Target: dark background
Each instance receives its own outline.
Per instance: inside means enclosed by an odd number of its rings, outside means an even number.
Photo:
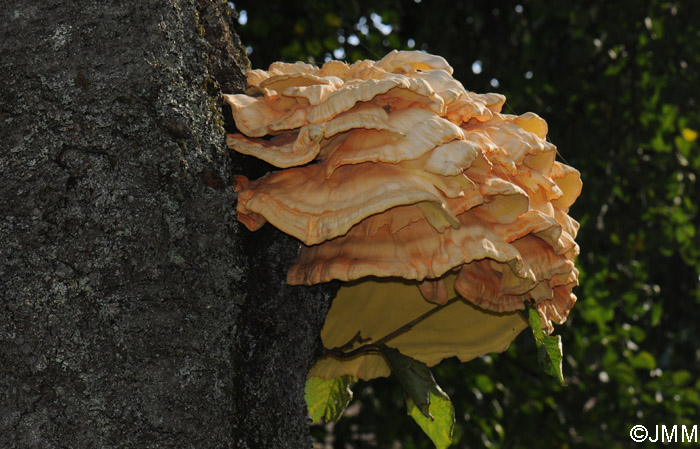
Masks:
[[[493,1],[485,2],[376,0],[372,2],[299,0],[295,2],[235,1],[239,16],[237,29],[254,68],[266,68],[272,61],[308,61],[378,59],[392,49],[417,49],[444,56],[467,89],[479,92],[496,91],[508,97],[504,112],[520,114],[532,110],[548,121],[551,141],[557,145],[562,160],[581,171],[585,189],[569,214],[581,222],[578,302],[566,324],[555,329],[564,341],[566,387],[560,386],[538,368],[532,338],[524,332],[504,354],[485,356],[464,365],[448,360],[434,370],[438,381],[451,397],[456,407],[455,447],[540,448],[640,447],[628,437],[632,425],[645,424],[654,438],[655,425],[700,425],[700,336],[695,328],[700,318],[700,238],[699,234],[700,118],[700,3],[689,1],[589,1],[572,3],[535,0],[516,2]],[[313,429],[317,440],[335,448],[401,447],[429,448],[431,443],[405,413],[402,394],[396,382],[388,379],[359,384],[350,410],[338,424]]]

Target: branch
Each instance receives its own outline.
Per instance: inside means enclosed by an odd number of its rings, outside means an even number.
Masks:
[[[380,351],[379,347],[387,342],[404,333],[412,329],[415,325],[453,303],[462,299],[459,295],[447,301],[446,304],[438,305],[379,339],[372,343],[365,344],[353,350],[346,352],[345,351],[353,346],[355,342],[363,343],[372,339],[362,339],[359,331],[350,341],[341,346],[330,349],[326,349],[325,354],[340,359],[346,359],[356,357],[365,354]]]

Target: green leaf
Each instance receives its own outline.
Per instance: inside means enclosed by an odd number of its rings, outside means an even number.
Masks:
[[[684,386],[692,381],[692,376],[690,372],[686,370],[680,370],[672,373],[672,380],[675,386]]]
[[[399,380],[406,394],[407,412],[413,418],[435,445],[437,449],[444,449],[451,445],[455,421],[453,404],[448,396],[437,384],[428,366],[421,362],[402,354],[396,349],[385,346],[379,347],[389,363],[393,373]]]
[[[633,385],[637,383],[637,379],[636,374],[634,370],[629,363],[625,362],[618,362],[611,367],[609,372],[610,376],[617,380],[621,384],[629,385]]]
[[[477,375],[475,380],[476,386],[480,391],[487,394],[493,392],[494,388],[494,384],[489,376],[482,374]]]
[[[387,360],[391,368],[392,372],[398,379],[407,395],[424,415],[428,418],[431,418],[429,411],[431,389],[437,385],[429,368],[425,364],[410,357],[402,354],[396,349],[385,346],[379,347]]]
[[[430,403],[429,410],[432,418],[426,417],[416,406],[410,398],[407,398],[407,409],[408,413],[416,422],[432,441],[438,449],[448,448],[452,442],[452,435],[455,422],[453,405],[449,398],[438,386],[435,390],[430,392]]]
[[[562,385],[564,382],[562,365],[563,355],[563,351],[561,339],[561,336],[557,335],[558,336],[545,336],[544,341],[544,345],[538,348],[538,358],[546,373],[558,379]]]
[[[325,422],[336,421],[340,418],[343,412],[352,398],[352,392],[350,388],[358,380],[354,377],[345,375],[337,378],[327,379],[312,377],[307,380],[305,388],[305,398],[310,417],[313,423],[320,422],[322,418]]]
[[[529,323],[535,339],[538,350],[538,359],[545,372],[558,379],[562,385],[564,382],[562,366],[563,356],[563,352],[561,340],[561,336],[551,336],[547,335],[543,332],[541,319],[537,310],[533,307],[528,307],[529,311]]]
[[[648,370],[650,371],[656,368],[656,361],[653,355],[647,351],[642,351],[639,353],[634,355],[629,359],[630,365],[634,368]]]

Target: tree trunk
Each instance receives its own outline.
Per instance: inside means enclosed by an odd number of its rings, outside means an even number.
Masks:
[[[296,242],[269,226],[253,235],[235,221],[235,195],[229,178],[243,166],[263,173],[263,164],[230,156],[225,148],[219,94],[242,89],[246,53],[231,28],[232,18],[227,4],[210,0],[124,0],[114,7],[111,2],[45,0],[40,2],[7,0],[0,9],[0,253],[0,448],[310,448],[303,394],[305,376],[317,346],[321,325],[333,291],[331,287],[291,288],[284,283],[285,272],[296,254]]]

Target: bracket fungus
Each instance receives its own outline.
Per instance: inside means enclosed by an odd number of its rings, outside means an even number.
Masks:
[[[582,188],[579,172],[555,160],[556,147],[546,140],[547,123],[534,113],[511,115],[500,112],[506,98],[498,94],[469,92],[452,75],[452,69],[443,58],[416,51],[393,51],[379,61],[360,61],[350,65],[333,60],[320,67],[305,64],[272,63],[268,71],[250,70],[246,94],[226,95],[238,132],[227,135],[227,144],[235,151],[260,158],[282,169],[254,181],[237,175],[238,219],[253,231],[267,222],[302,241],[297,261],[288,272],[288,284],[311,285],[338,279],[346,282],[331,306],[322,334],[325,347],[353,351],[368,341],[376,342],[432,308],[443,308],[385,343],[431,366],[452,355],[465,361],[489,352],[502,351],[527,325],[518,311],[533,303],[542,320],[544,332],[551,333],[554,323],[564,323],[577,298],[571,293],[578,276],[573,260],[580,252],[575,240],[579,224],[567,214]],[[309,375],[328,378],[348,374],[365,379],[388,375],[390,369],[380,354],[368,352],[349,357],[326,356],[317,362]]]

